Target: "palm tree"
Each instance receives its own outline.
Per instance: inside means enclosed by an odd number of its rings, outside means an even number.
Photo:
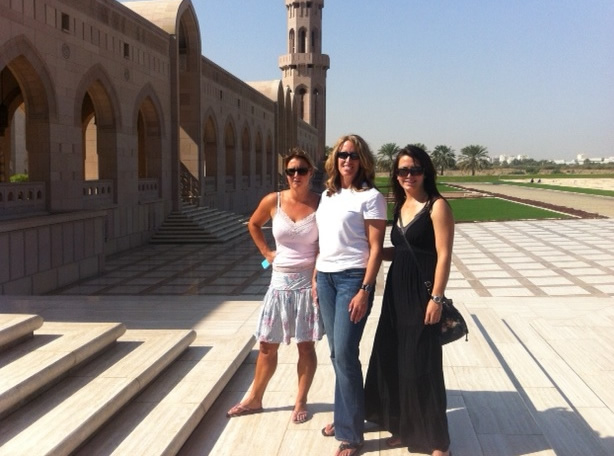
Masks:
[[[377,163],[378,169],[385,171],[390,171],[396,155],[400,149],[396,143],[386,143],[379,148],[377,155]]]
[[[440,175],[444,175],[445,169],[452,168],[456,165],[456,159],[454,151],[452,148],[446,145],[437,145],[431,153],[430,155],[434,165],[436,169],[441,169]]]
[[[487,148],[479,145],[470,145],[461,149],[461,155],[458,162],[459,167],[464,170],[471,170],[471,175],[474,176],[476,170],[480,170],[486,168],[490,165]]]

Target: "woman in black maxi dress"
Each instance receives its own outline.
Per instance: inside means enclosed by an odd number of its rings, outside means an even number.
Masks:
[[[446,414],[446,396],[442,365],[442,349],[439,337],[440,329],[439,316],[436,323],[425,324],[425,313],[431,297],[424,283],[429,280],[442,295],[445,284],[436,284],[437,279],[447,283],[449,269],[441,276],[435,278],[438,258],[433,222],[431,216],[433,206],[441,197],[435,189],[435,194],[428,194],[423,206],[411,220],[402,220],[399,200],[390,239],[394,247],[392,261],[387,277],[381,314],[377,329],[365,383],[366,419],[379,425],[393,434],[393,441],[407,447],[412,452],[447,454],[450,442]],[[418,153],[411,148],[407,155],[415,159],[408,163],[419,163],[426,180],[429,176],[430,159],[420,148]],[[418,262],[414,259],[403,237],[411,245]],[[408,161],[398,156],[395,165],[403,164]]]

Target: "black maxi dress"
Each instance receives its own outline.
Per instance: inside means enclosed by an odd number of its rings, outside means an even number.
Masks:
[[[432,281],[437,259],[434,231],[430,215],[431,201],[414,218],[407,226],[400,228],[396,219],[391,232],[391,241],[395,248],[393,260],[388,272],[382,308],[365,382],[366,419],[400,437],[402,442],[412,452],[430,453],[434,450],[446,451],[450,444],[446,414],[446,396],[442,365],[442,347],[439,339],[440,325],[424,325],[425,310],[430,296],[423,281]],[[402,236],[410,243],[419,263],[414,260]]]

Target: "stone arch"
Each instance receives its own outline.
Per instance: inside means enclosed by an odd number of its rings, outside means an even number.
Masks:
[[[177,11],[175,28],[175,32],[177,39],[178,50],[180,55],[184,55],[190,60],[185,63],[190,65],[195,60],[199,61],[201,56],[201,38],[198,20],[196,13],[191,2],[182,2]],[[195,68],[191,68],[193,71]]]
[[[296,49],[296,42],[295,31],[294,29],[290,29],[288,36],[288,53],[292,54],[295,53]]]
[[[231,190],[236,188],[235,181],[237,176],[236,173],[237,151],[236,147],[237,143],[237,129],[233,119],[229,117],[225,124],[223,138],[223,143],[225,159],[226,190]]]
[[[205,191],[215,191],[217,187],[218,163],[217,151],[218,149],[218,125],[214,114],[211,112],[206,114],[203,129],[204,170]]]
[[[50,119],[57,119],[57,105],[53,82],[45,64],[27,38],[19,35],[0,45],[0,70],[3,80],[1,97],[6,107],[7,120],[6,135],[0,138],[0,181],[9,181],[11,165],[16,138],[11,138],[10,129],[11,120],[18,108],[23,107],[24,128],[19,139],[25,146],[21,154],[26,157],[29,182],[49,182],[51,173],[50,164]],[[45,193],[46,205],[49,201],[49,194]]]
[[[251,162],[252,155],[251,153],[252,143],[250,130],[249,125],[245,122],[241,130],[241,158],[240,162],[241,164],[241,168],[242,184],[243,188],[248,188],[250,185],[251,167],[252,169]]]
[[[310,97],[307,89],[304,85],[300,85],[295,89],[298,115],[299,118],[305,121],[308,121],[310,117],[309,102]]]
[[[24,100],[27,110],[29,106],[32,115],[41,116],[47,120],[57,118],[57,101],[54,88],[55,86],[46,65],[43,60],[38,54],[35,48],[25,36],[18,36],[7,41],[0,46],[0,70],[8,66],[14,74],[18,75],[17,80],[26,93]]]
[[[298,41],[297,52],[300,53],[306,53],[307,51],[307,30],[303,27],[301,27],[298,32]]]
[[[160,114],[151,98],[148,96],[142,102],[136,118],[138,145],[137,144],[138,156],[138,174],[139,178],[160,178],[162,174],[162,143]]]
[[[255,173],[258,185],[263,185],[265,181],[266,171],[266,158],[264,154],[263,136],[260,128],[257,128],[254,144],[255,160]]]
[[[93,102],[100,111],[96,112],[98,125],[107,128],[118,128],[122,124],[119,98],[115,90],[112,82],[103,66],[99,64],[96,64],[86,72],[77,86],[75,93],[74,116],[76,126],[81,125],[82,117],[83,99],[88,92]]]
[[[183,200],[200,204],[200,193],[203,179],[204,159],[202,152],[201,90],[201,40],[198,22],[193,6],[190,1],[182,1],[178,8],[175,25],[176,46],[178,73],[178,98],[177,102],[179,123],[181,131],[179,138],[179,163],[182,187],[181,192]]]
[[[321,51],[320,36],[320,30],[318,27],[314,27],[311,31],[311,51],[309,52],[316,53],[320,53]]]
[[[110,79],[101,65],[94,65],[83,77],[77,87],[75,98],[75,120],[82,132],[83,180],[114,180],[114,187],[117,187],[117,134],[121,121],[118,98]],[[118,193],[113,192],[116,198]]]
[[[166,137],[164,114],[164,110],[161,102],[153,86],[149,81],[142,88],[136,98],[135,101],[132,118],[136,119],[141,106],[146,99],[148,99],[155,111],[158,118],[160,130],[160,137]],[[136,124],[133,124],[133,131],[136,132]]]
[[[132,127],[133,131],[137,138],[137,170],[139,179],[158,179],[157,187],[159,192],[161,188],[162,166],[162,138],[165,136],[163,114],[163,110],[159,99],[152,85],[148,82],[143,87],[135,99],[134,109],[132,117],[133,122]],[[139,182],[139,188],[143,187],[152,188],[155,183],[147,181],[145,182]]]

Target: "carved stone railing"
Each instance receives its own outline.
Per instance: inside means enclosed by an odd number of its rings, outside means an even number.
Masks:
[[[45,182],[21,182],[19,183],[0,183],[0,214],[15,214],[31,212],[37,212],[46,210]]]
[[[139,202],[145,202],[154,200],[159,199],[160,195],[159,188],[160,188],[159,179],[157,178],[142,178],[138,180]]]
[[[85,208],[96,208],[113,205],[114,201],[113,190],[113,179],[107,179],[103,180],[92,180],[83,182],[82,190]]]

